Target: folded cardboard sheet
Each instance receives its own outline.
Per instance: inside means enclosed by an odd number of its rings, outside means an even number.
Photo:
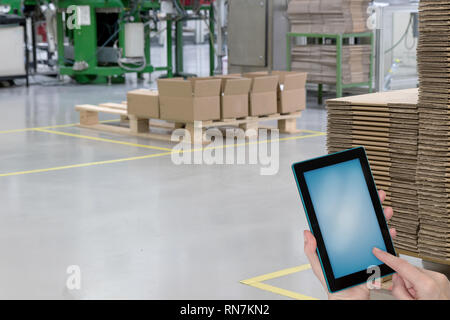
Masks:
[[[291,66],[292,70],[302,70],[308,73],[308,81],[313,83],[336,84],[336,45],[300,45],[292,47],[291,56]],[[344,45],[342,53],[342,80],[344,84],[367,82],[369,78],[371,49],[369,45]]]
[[[384,190],[387,194],[385,205],[392,206],[396,214],[389,224],[398,230],[398,237],[394,240],[396,247],[417,252],[418,227],[419,223],[417,193],[415,178],[417,161],[418,114],[417,109],[418,89],[412,89],[385,92],[327,100],[328,120],[327,148],[330,153],[361,145],[365,147],[377,187]]]
[[[367,31],[366,21],[368,17],[367,8],[371,0],[293,0],[289,2],[287,11],[289,19],[291,23],[291,28],[292,32],[305,33],[339,33],[362,32]]]
[[[421,255],[439,259],[450,260],[450,106],[450,0],[422,0],[419,5],[419,41],[417,51],[420,90],[419,95],[419,105],[418,156],[417,173],[419,217],[419,227],[418,248]]]

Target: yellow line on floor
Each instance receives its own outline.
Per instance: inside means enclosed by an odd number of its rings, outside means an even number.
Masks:
[[[133,143],[117,140],[96,137],[77,134],[70,133],[59,131],[43,129],[42,128],[40,129],[35,129],[35,131],[43,132],[60,135],[78,138],[91,140],[112,143],[119,144],[136,147],[151,149],[165,151],[170,151],[173,149],[162,147],[152,146]]]
[[[312,134],[295,136],[291,137],[287,137],[275,139],[270,139],[258,141],[241,143],[230,144],[228,145],[200,148],[188,150],[185,152],[193,152],[205,150],[211,150],[220,148],[224,148],[240,146],[244,146],[254,144],[258,144],[277,141],[282,141],[295,140],[309,138],[326,135],[326,133],[324,133],[318,132],[320,133]]]
[[[25,128],[19,129],[15,129],[0,131],[0,134],[13,133],[20,132],[33,131],[39,129],[52,129],[59,128],[72,127],[80,124],[78,123],[71,123],[69,124],[65,124],[49,126],[37,127]],[[119,119],[110,119],[112,120],[108,120],[98,121],[101,123],[117,122],[121,120]]]
[[[312,133],[317,134],[315,133],[319,134],[318,133],[326,134],[326,132],[319,131],[306,129],[299,129],[302,131],[308,133]]]
[[[299,266],[285,269],[267,274],[259,276],[245,280],[242,280],[241,283],[246,284],[251,284],[255,282],[260,282],[265,281],[284,276],[294,273],[310,269],[312,265],[308,264],[304,264]]]
[[[0,174],[0,177],[5,177],[9,176],[22,175],[34,173],[38,173],[68,169],[85,167],[97,165],[109,164],[137,160],[159,157],[171,154],[173,152],[167,152],[163,153],[160,153],[141,156],[117,159],[85,163],[71,165],[48,168],[23,171],[15,172]]]
[[[299,293],[284,289],[267,284],[259,282],[255,282],[255,283],[250,284],[250,286],[266,291],[267,291],[284,296],[299,300],[319,300],[316,298],[312,297]]]
[[[289,275],[295,273],[311,269],[311,264],[305,264],[295,267],[289,268],[274,272],[263,275],[240,281],[242,283],[256,288],[274,293],[285,296],[295,299],[302,300],[316,300],[318,299],[309,296],[288,290],[277,287],[268,284],[262,283],[265,281]]]
[[[85,167],[97,165],[107,164],[144,159],[164,156],[172,154],[172,150],[167,152],[154,154],[152,155],[141,156],[137,157],[125,158],[103,161],[93,162],[64,166],[55,167],[51,168],[39,169],[7,173],[0,174],[0,177],[4,177],[11,176],[45,172],[67,169]],[[324,134],[311,134],[309,135],[304,135],[292,137],[288,140],[297,139],[310,138],[323,135]],[[194,152],[204,150],[210,148],[220,148],[218,147],[206,147],[208,148],[186,150],[183,152]],[[242,144],[233,144],[221,146],[223,148],[248,144],[250,144],[249,142]],[[253,143],[261,143],[266,142],[272,140],[266,140],[264,141],[257,141]],[[50,131],[36,128],[34,130],[46,132],[44,131]],[[277,139],[278,140],[283,141],[287,140],[285,138]]]

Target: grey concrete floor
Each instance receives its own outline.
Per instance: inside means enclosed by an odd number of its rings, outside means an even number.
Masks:
[[[308,263],[303,251],[302,232],[307,225],[290,167],[293,162],[325,154],[325,135],[280,141],[280,168],[278,174],[271,176],[260,176],[258,165],[174,165],[169,155],[139,160],[131,158],[162,152],[145,148],[24,129],[69,124],[80,121],[73,105],[81,103],[119,102],[124,100],[128,90],[139,87],[154,87],[156,82],[139,82],[131,75],[125,85],[77,85],[66,79],[62,82],[36,77],[31,87],[0,88],[0,295],[1,299],[49,299],[287,299],[280,295],[241,284],[242,280]],[[326,298],[324,292],[310,270],[270,280],[268,284],[317,298]],[[51,128],[52,130],[146,145],[171,147],[171,144],[98,132],[73,126]],[[308,107],[298,122],[298,128],[326,132],[326,113],[323,107],[315,106],[311,96]],[[186,71],[207,75],[207,46],[186,46]],[[66,288],[67,268],[72,264],[81,268],[81,290],[70,290]],[[128,159],[119,163],[101,162],[116,159]],[[156,47],[154,56],[164,56]],[[114,117],[102,116],[103,121]],[[418,265],[418,259],[409,259]]]

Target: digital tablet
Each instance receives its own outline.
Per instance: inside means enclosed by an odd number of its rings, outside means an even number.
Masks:
[[[334,292],[348,288],[365,282],[372,276],[373,270],[378,270],[379,277],[384,277],[395,272],[375,257],[371,251],[375,247],[396,255],[395,251],[366,154],[363,147],[356,148],[293,164],[292,167],[309,225],[310,229],[317,241],[317,251],[329,291]]]

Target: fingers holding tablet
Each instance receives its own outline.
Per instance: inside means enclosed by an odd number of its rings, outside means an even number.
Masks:
[[[392,218],[394,213],[392,207],[384,207],[384,214],[387,221],[388,221]],[[383,203],[384,202],[386,198],[386,194],[383,190],[379,190],[378,192],[381,203]],[[395,238],[397,234],[395,228],[390,228],[389,231],[392,238]]]
[[[380,260],[397,272],[397,274],[393,275],[393,285],[392,292],[394,296],[400,299],[450,299],[450,283],[445,275],[435,272],[416,267],[404,260],[377,248],[373,248],[373,254]]]
[[[380,200],[382,203],[384,202],[386,198],[386,194],[385,191],[381,190],[378,191],[378,192]]]
[[[315,238],[312,233],[308,230],[304,230],[304,251],[311,265],[313,271],[316,276],[320,281],[325,289],[327,288],[327,287],[324,276],[322,270],[319,258],[316,251],[317,247],[316,239]]]
[[[305,232],[305,251],[316,275],[330,293],[336,293],[341,290],[365,284],[368,278],[369,267],[378,266],[380,270],[379,277],[385,276],[393,272],[387,265],[383,264],[371,252],[373,246],[379,247],[392,253],[396,253],[390,237],[396,233],[389,230],[385,222],[393,216],[392,208],[387,208],[383,211],[381,203],[387,197],[384,191],[377,192],[364,147],[356,148],[293,164],[292,168],[307,219],[311,232]],[[368,290],[359,289],[354,290],[366,297]]]

